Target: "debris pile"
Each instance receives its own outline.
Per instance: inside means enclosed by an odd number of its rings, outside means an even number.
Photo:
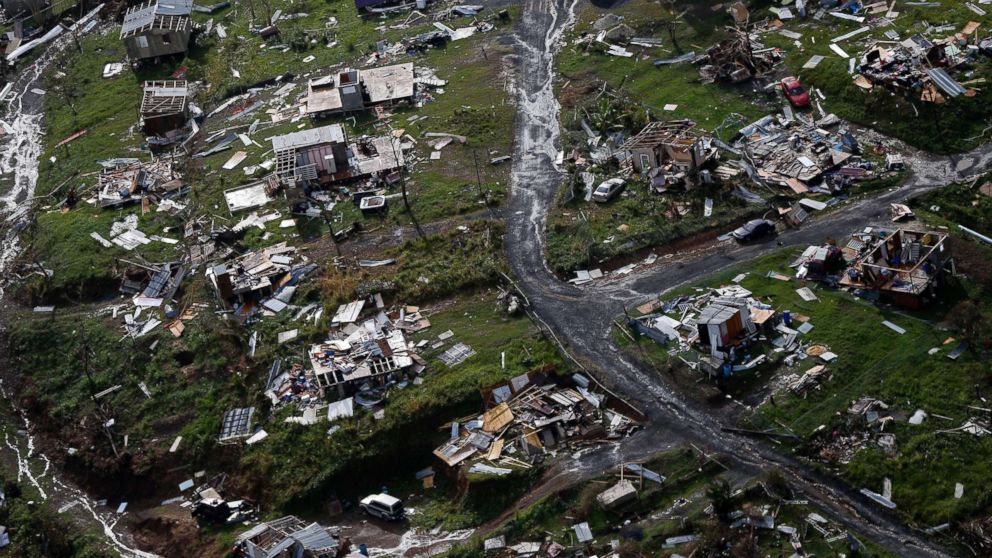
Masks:
[[[299,281],[314,270],[317,266],[297,257],[297,249],[282,242],[268,247],[247,252],[225,263],[215,265],[206,269],[206,275],[222,305],[233,310],[236,317],[245,319],[259,311],[264,315],[276,315],[288,307]]]
[[[841,121],[832,114],[816,121],[804,114],[787,112],[781,117],[767,116],[741,129],[737,144],[748,161],[753,165],[757,179],[764,183],[788,189],[797,194],[815,193],[836,194],[850,186],[853,181],[875,178],[876,173],[871,162],[860,157],[860,144],[851,132],[842,129],[832,132],[825,130]]]
[[[588,389],[589,381],[578,374],[570,386],[563,386],[542,374],[525,374],[483,392],[488,407],[485,413],[464,418],[450,423],[451,438],[433,453],[450,468],[470,463],[469,473],[500,475],[510,474],[514,468],[528,468],[550,455],[579,445],[624,437],[632,433],[637,426],[633,419],[608,408],[607,398]]]
[[[728,31],[734,36],[718,43],[707,50],[705,54],[695,59],[696,63],[701,65],[699,71],[702,83],[712,83],[717,81],[733,83],[739,83],[771,73],[782,58],[778,48],[766,48],[756,41],[756,37],[743,30],[732,29]]]
[[[922,35],[917,34],[894,44],[890,41],[871,43],[868,48],[861,56],[854,79],[856,85],[868,91],[877,86],[919,97],[921,101],[939,104],[945,103],[948,97],[975,96],[975,90],[966,88],[952,77],[951,72],[970,65],[980,52],[978,45],[968,45],[971,36],[977,37],[978,22],[969,22],[961,31],[955,35],[931,41]]]
[[[429,322],[415,311],[407,315],[406,308],[390,313],[379,311],[375,317],[362,321],[358,319],[365,302],[360,300],[340,307],[331,320],[332,328],[326,341],[311,346],[308,354],[316,386],[327,391],[329,396],[341,399],[353,394],[355,402],[364,407],[371,407],[384,400],[387,387],[393,385],[402,388],[417,380],[427,365],[417,354],[416,348],[407,341],[404,331],[418,331],[429,326]]]
[[[161,204],[164,199],[172,199],[185,195],[189,191],[175,169],[171,159],[159,158],[147,164],[136,159],[116,159],[99,162],[103,168],[99,175],[95,203],[104,208],[111,208],[147,199],[151,202]],[[169,209],[168,204],[163,210]]]

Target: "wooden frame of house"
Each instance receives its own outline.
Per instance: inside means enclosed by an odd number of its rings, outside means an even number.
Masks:
[[[185,80],[144,81],[142,102],[139,111],[145,134],[149,136],[162,136],[169,132],[180,129],[185,125],[189,118],[188,88]]]
[[[679,171],[693,172],[716,156],[716,147],[707,146],[703,139],[694,130],[696,123],[690,120],[675,120],[650,123],[636,135],[628,139],[621,147],[621,151],[630,153],[630,160],[636,172],[646,174],[655,169],[670,166]]]
[[[867,247],[863,235],[854,236],[842,250],[847,258],[854,262],[843,275],[839,283],[844,286],[877,291],[893,301],[896,305],[914,309],[922,306],[925,298],[931,295],[943,282],[944,268],[954,260],[946,242],[948,234],[940,232],[898,228]]]
[[[129,57],[134,61],[182,53],[187,51],[192,30],[191,15],[193,0],[165,0],[169,3],[163,3],[158,0],[149,0],[148,2],[137,5],[128,10],[124,17],[120,35],[120,39],[124,42]]]

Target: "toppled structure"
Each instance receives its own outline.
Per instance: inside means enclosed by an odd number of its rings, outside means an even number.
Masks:
[[[129,58],[135,61],[183,53],[187,51],[192,30],[191,13],[194,0],[170,0],[166,3],[162,3],[157,0],[151,0],[130,8],[125,14],[119,38],[124,42]]]
[[[308,523],[294,516],[286,516],[278,519],[260,524],[239,535],[235,540],[234,553],[235,558],[336,558],[348,555],[351,544],[346,538],[343,542],[338,532],[317,523]]]
[[[401,142],[391,137],[361,138],[356,142],[350,143],[341,125],[336,124],[287,134],[271,138],[276,161],[276,176],[290,187],[306,184],[323,185],[343,181],[375,176],[405,166]]]
[[[188,267],[176,262],[161,263],[136,267],[125,271],[120,290],[122,294],[134,296],[136,305],[147,307],[158,307],[165,301],[171,300],[181,284],[185,275],[188,271]]]
[[[772,307],[755,299],[750,291],[737,285],[732,285],[714,289],[693,297],[684,296],[665,302],[652,303],[640,308],[647,311],[645,316],[628,320],[628,325],[635,331],[663,344],[676,343],[671,351],[674,355],[695,345],[700,351],[698,366],[712,376],[718,375],[726,377],[734,373],[750,370],[765,360],[762,354],[748,362],[735,364],[759,338],[763,334],[770,334],[782,328],[781,317]],[[692,363],[694,369],[698,364]]]
[[[158,202],[185,194],[189,190],[175,170],[172,160],[163,158],[146,164],[136,159],[118,159],[101,162],[103,169],[99,175],[96,200],[101,208],[114,208],[149,197]]]
[[[358,404],[363,404],[382,398],[375,392],[390,382],[400,381],[408,376],[417,376],[425,367],[422,359],[415,359],[415,353],[406,340],[404,333],[388,315],[381,312],[374,318],[358,322],[358,316],[362,308],[361,301],[340,307],[331,322],[339,326],[332,330],[327,341],[312,346],[309,355],[316,385],[323,389],[331,388],[339,399],[356,392]],[[398,313],[393,316],[400,319]]]
[[[395,65],[363,70],[346,69],[324,77],[309,80],[306,101],[306,114],[313,117],[324,116],[339,113],[362,111],[377,105],[412,101],[415,95],[413,63]]]
[[[840,122],[833,114],[815,122],[809,117],[798,112],[790,117],[776,118],[772,116],[767,116],[741,129],[737,144],[743,152],[745,158],[754,168],[755,178],[765,183],[789,189],[796,194],[811,192],[829,194],[837,193],[848,187],[853,181],[874,178],[876,174],[872,164],[860,157],[860,145],[852,133],[842,129],[832,132],[825,129]]]
[[[883,297],[898,305],[915,309],[934,299],[938,288],[944,283],[945,274],[953,259],[947,241],[948,235],[942,232],[915,230],[901,228],[890,231],[882,229],[875,230],[870,228],[863,232],[855,233],[842,249],[847,260],[851,263],[840,280],[841,285],[855,289],[856,293],[875,298]]]
[[[707,50],[705,54],[695,59],[696,64],[702,64],[699,69],[701,82],[706,83],[720,82],[739,83],[770,73],[781,59],[779,49],[767,48],[756,42],[754,37],[744,30],[731,29],[732,37],[722,41]]]
[[[469,473],[504,475],[513,472],[506,466],[527,468],[543,460],[546,455],[583,443],[589,443],[626,436],[636,428],[636,423],[626,416],[608,408],[607,396],[589,391],[587,378],[575,375],[573,384],[539,374],[525,374],[483,392],[487,412],[451,423],[451,439],[433,452],[449,468],[471,461],[475,463],[468,469]],[[493,463],[504,467],[488,465],[482,461]]]
[[[277,313],[285,309],[295,290],[295,285],[306,275],[317,267],[312,264],[296,262],[296,248],[282,243],[246,253],[224,264],[219,264],[206,269],[206,276],[214,288],[219,301],[226,307],[235,310],[235,316],[246,317],[260,310]]]
[[[155,145],[166,145],[179,140],[181,136],[180,132],[186,125],[190,117],[189,90],[186,80],[144,81],[142,102],[139,110],[143,131],[149,138],[149,142]]]
[[[209,486],[198,490],[193,494],[192,503],[190,508],[191,516],[202,524],[230,525],[244,521],[254,516],[256,511],[252,503],[244,499],[236,500],[225,500],[217,489]]]
[[[676,120],[664,122],[653,122],[623,144],[620,150],[629,154],[629,159],[635,171],[650,177],[652,189],[662,193],[671,187],[695,185],[695,174],[705,165],[718,158],[718,150],[712,143],[710,138],[702,136],[695,130],[696,123],[690,120]]]
[[[963,95],[971,97],[977,93],[972,89],[967,89],[953,78],[949,72],[969,64],[978,48],[967,48],[968,37],[975,34],[980,25],[970,21],[958,35],[931,41],[918,33],[898,43],[872,43],[861,56],[854,79],[856,85],[868,91],[877,85],[913,96],[919,95],[921,101],[939,104],[946,102],[946,98]]]

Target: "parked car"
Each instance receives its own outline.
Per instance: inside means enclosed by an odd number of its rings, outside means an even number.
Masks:
[[[744,242],[755,240],[774,233],[776,228],[775,223],[769,220],[763,219],[757,219],[747,222],[742,226],[731,232],[731,236],[739,241]]]
[[[789,76],[781,80],[780,86],[787,99],[793,106],[799,108],[809,106],[809,95],[798,78]]]
[[[620,178],[613,178],[603,182],[596,188],[591,197],[593,201],[604,203],[609,201],[612,199],[622,191],[625,185],[625,181]]]
[[[365,513],[378,518],[389,521],[398,521],[404,517],[404,512],[402,500],[387,494],[381,493],[370,495],[360,501],[360,509]]]

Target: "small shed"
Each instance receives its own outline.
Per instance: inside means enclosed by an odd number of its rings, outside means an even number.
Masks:
[[[186,80],[161,80],[159,81],[146,81],[143,85],[143,94],[140,113],[145,134],[151,136],[161,136],[171,131],[182,128],[189,119],[188,87]]]
[[[597,500],[603,507],[608,509],[617,507],[635,499],[637,493],[636,489],[631,481],[627,479],[622,479],[617,483],[596,496]]]
[[[121,30],[120,37],[124,43],[129,57],[133,60],[140,60],[183,53],[187,51],[192,29],[190,17],[194,0],[150,0],[130,8],[125,14]]]
[[[280,178],[298,180],[318,180],[321,176],[333,175],[347,167],[349,157],[344,128],[340,124],[335,124],[273,137],[271,141],[276,159],[276,173]]]

